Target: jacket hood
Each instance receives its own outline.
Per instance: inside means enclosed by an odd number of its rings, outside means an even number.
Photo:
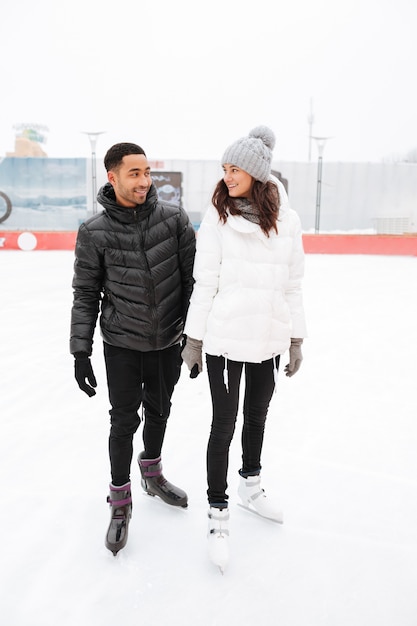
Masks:
[[[290,208],[288,195],[283,184],[278,178],[271,174],[269,180],[271,180],[278,188],[279,193],[280,197],[280,208],[279,210],[281,215],[286,212]]]
[[[151,213],[158,201],[158,197],[156,188],[153,183],[148,192],[145,203],[134,207],[123,207],[117,203],[113,186],[109,183],[107,183],[98,191],[97,200],[103,207],[105,211],[113,218],[122,223],[130,223],[140,221],[146,218]]]

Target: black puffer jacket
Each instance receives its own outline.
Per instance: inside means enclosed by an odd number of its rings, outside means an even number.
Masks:
[[[108,183],[98,192],[98,202],[104,207],[104,211],[86,220],[79,228],[76,245],[73,284],[74,296],[71,320],[70,350],[72,354],[79,352],[92,354],[93,336],[100,308],[100,330],[104,341],[112,345],[142,351],[162,350],[179,342],[183,332],[183,325],[193,285],[192,273],[195,250],[195,232],[186,212],[178,206],[158,200],[156,188],[153,184],[148,193],[146,202],[135,209],[122,207],[116,203],[113,187]]]

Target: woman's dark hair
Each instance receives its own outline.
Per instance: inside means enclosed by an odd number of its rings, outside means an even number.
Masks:
[[[107,152],[104,158],[104,165],[107,172],[111,170],[117,170],[120,166],[124,157],[133,154],[140,154],[146,156],[145,151],[141,147],[136,144],[132,143],[128,143],[119,143],[112,146]]]
[[[275,183],[271,181],[264,183],[259,181],[254,181],[251,193],[251,205],[259,211],[260,226],[265,235],[269,236],[270,231],[273,230],[278,234],[278,229],[277,224],[279,215],[280,199],[278,189]],[[241,212],[236,203],[234,198],[229,195],[228,188],[222,178],[217,184],[212,197],[212,203],[217,210],[223,223],[227,222],[227,214],[234,215],[241,215]]]

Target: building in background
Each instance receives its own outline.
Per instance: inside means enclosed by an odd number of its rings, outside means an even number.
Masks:
[[[6,153],[6,156],[11,157],[47,157],[47,155],[42,146],[42,145],[46,143],[46,132],[48,132],[48,128],[42,124],[30,123],[22,123],[14,125],[14,128],[16,132],[15,139],[15,151]]]

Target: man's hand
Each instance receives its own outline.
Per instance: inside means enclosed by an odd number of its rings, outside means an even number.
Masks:
[[[94,388],[97,384],[89,356],[85,353],[77,353],[74,355],[75,359],[75,377],[79,387],[83,391],[90,397],[94,396],[96,392]],[[87,379],[89,384],[85,383]]]

